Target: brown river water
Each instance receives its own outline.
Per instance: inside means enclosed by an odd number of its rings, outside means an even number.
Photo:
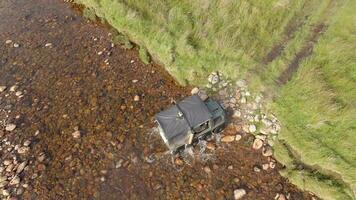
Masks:
[[[230,144],[215,144],[217,150],[207,150],[203,153],[199,153],[199,147],[194,149],[195,155],[186,157],[185,162],[177,164],[172,156],[166,153],[166,148],[154,130],[153,115],[171,104],[172,100],[178,100],[189,94],[189,89],[178,86],[170,76],[159,66],[155,64],[144,65],[139,59],[136,48],[127,50],[117,45],[112,45],[109,28],[86,20],[77,9],[73,9],[72,5],[58,0],[0,0],[0,85],[7,86],[7,90],[0,94],[0,108],[9,113],[8,120],[17,126],[14,132],[0,131],[0,139],[6,138],[15,144],[22,144],[27,138],[32,141],[28,153],[22,154],[0,152],[1,162],[13,155],[20,161],[28,160],[30,164],[20,175],[21,181],[18,185],[27,184],[23,193],[17,195],[16,186],[5,186],[11,194],[4,198],[23,199],[220,199],[233,199],[233,193],[236,188],[246,189],[245,199],[274,199],[277,193],[284,194],[291,199],[312,199],[311,195],[296,188],[278,173],[279,165],[274,169],[258,172],[254,170],[254,166],[260,166],[268,159],[251,148],[251,137],[247,135],[239,142]],[[23,93],[20,98],[8,91],[13,84]],[[76,138],[72,135],[77,129],[81,136]],[[139,101],[134,101],[135,95],[139,95]],[[44,160],[39,159],[40,155],[46,155]],[[15,42],[19,47],[14,47]]]

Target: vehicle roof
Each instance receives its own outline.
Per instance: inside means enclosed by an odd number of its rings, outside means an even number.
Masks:
[[[212,116],[206,105],[200,98],[197,94],[186,98],[174,105],[165,110],[158,113],[155,117],[161,127],[162,128],[166,138],[168,141],[176,136],[180,134],[185,134],[192,128],[202,123],[207,121],[212,118]],[[178,116],[180,111],[184,116]]]

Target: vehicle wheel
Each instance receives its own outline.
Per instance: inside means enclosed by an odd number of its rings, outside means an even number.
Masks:
[[[213,133],[216,134],[222,132],[223,128],[222,126],[220,127],[218,127],[213,130]]]

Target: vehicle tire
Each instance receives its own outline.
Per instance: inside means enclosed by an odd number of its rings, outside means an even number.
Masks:
[[[222,126],[215,128],[213,131],[214,135],[215,134],[222,132],[223,128],[223,126]]]

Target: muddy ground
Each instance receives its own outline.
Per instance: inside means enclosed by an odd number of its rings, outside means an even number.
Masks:
[[[247,135],[237,142],[217,144],[215,149],[183,159],[183,163],[175,162],[171,156],[167,154],[163,143],[154,131],[153,115],[157,112],[171,104],[172,100],[178,100],[189,94],[189,90],[176,85],[174,81],[162,68],[155,64],[146,65],[140,62],[136,49],[127,50],[117,45],[112,45],[108,29],[101,25],[89,22],[70,4],[55,0],[1,0],[0,6],[0,84],[8,88],[0,94],[0,108],[9,114],[7,121],[16,124],[15,131],[7,131],[2,127],[0,137],[2,141],[6,138],[14,144],[20,144],[27,140],[32,141],[28,152],[23,154],[7,152],[3,149],[0,155],[1,161],[15,157],[20,162],[28,159],[29,165],[19,176],[21,181],[16,185],[3,187],[11,193],[5,198],[14,197],[21,199],[233,199],[234,189],[243,188],[247,193],[243,199],[273,199],[277,193],[286,195],[290,199],[312,199],[310,194],[299,190],[278,174],[279,164],[274,169],[262,170],[262,164],[268,163],[268,158],[251,148],[252,136]],[[14,85],[18,86],[17,91],[22,91],[20,95],[15,94],[8,89]],[[16,192],[23,187],[24,193]],[[236,134],[228,131],[224,134]],[[140,98],[134,101],[136,95]],[[38,159],[44,155],[45,159]],[[261,169],[258,173],[256,167]]]

